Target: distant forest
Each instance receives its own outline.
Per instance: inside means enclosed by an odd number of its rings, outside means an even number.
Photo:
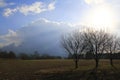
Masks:
[[[30,60],[45,59],[63,59],[63,57],[59,56],[54,56],[47,54],[41,54],[36,51],[32,54],[24,53],[16,54],[15,52],[11,51],[0,51],[0,58],[5,59],[17,59]],[[99,54],[98,55],[99,59],[109,59],[110,57],[110,56],[114,59],[120,59],[120,52],[112,54],[112,57],[109,53]],[[85,54],[81,54],[77,56],[79,56],[79,59],[94,59],[95,55],[89,52]],[[73,56],[75,55],[67,55],[69,56],[65,57],[65,59],[73,59],[74,57]]]
[[[108,58],[112,57],[112,59],[120,59],[120,52],[116,53],[115,53],[111,55],[109,53],[99,54],[98,53],[98,58],[101,59],[110,59]],[[89,53],[85,53],[87,54],[82,54],[78,55],[79,57],[79,59],[94,59],[95,58],[95,54]],[[68,55],[68,59],[72,59],[74,56],[75,55]]]
[[[21,53],[17,54],[15,52],[11,51],[0,51],[0,58],[7,59],[19,59],[28,60],[32,60],[36,59],[34,60],[39,59],[60,59],[63,57],[59,56],[52,56],[48,54],[40,54],[36,51],[32,54],[25,53]]]

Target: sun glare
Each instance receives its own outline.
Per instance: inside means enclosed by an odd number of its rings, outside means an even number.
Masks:
[[[96,29],[104,29],[108,31],[113,31],[115,27],[116,23],[115,24],[116,20],[115,22],[116,18],[115,20],[115,14],[113,10],[112,11],[110,7],[102,6],[104,7],[98,7],[91,11],[89,12],[91,13],[87,13],[87,16],[86,16],[84,24],[87,24],[85,25],[90,26]]]

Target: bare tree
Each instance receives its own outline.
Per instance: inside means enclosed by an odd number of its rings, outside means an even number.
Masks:
[[[115,53],[117,51],[120,45],[120,43],[119,39],[109,33],[105,32],[104,30],[100,30],[86,29],[86,30],[81,32],[79,31],[75,31],[72,33],[70,33],[66,35],[62,36],[62,38],[61,43],[63,47],[70,55],[74,55],[74,58],[73,58],[75,62],[75,68],[78,68],[79,55],[83,53],[85,53],[89,52],[93,54],[94,54],[94,58],[96,63],[95,67],[98,68],[99,62],[99,54],[108,53],[110,53],[110,64],[113,65],[112,59],[113,61],[112,54]]]
[[[101,54],[105,51],[107,43],[108,37],[108,33],[104,32],[106,31],[100,30],[101,31],[91,29],[87,29],[87,30],[83,32],[84,36],[84,40],[87,45],[87,46],[86,50],[89,51],[91,51],[94,55],[94,57],[96,64],[95,68],[96,67],[97,69],[99,62],[99,55],[97,54]]]
[[[65,34],[67,35],[62,36],[61,42],[62,46],[67,52],[68,53],[71,55],[73,55],[73,57],[75,64],[75,68],[78,68],[79,55],[83,53],[81,52],[84,52],[86,45],[85,45],[83,37],[81,32],[77,30],[71,33]]]
[[[120,45],[119,38],[114,35],[110,35],[109,38],[108,43],[107,41],[107,45],[106,52],[109,53],[110,65],[113,66],[113,54],[117,53],[120,46],[119,43]]]

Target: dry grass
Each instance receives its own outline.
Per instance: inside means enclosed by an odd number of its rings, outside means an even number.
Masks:
[[[111,67],[108,60],[101,60],[99,66],[99,67],[96,71],[94,68],[95,64],[94,60],[80,60],[79,63],[79,67],[76,71],[74,68],[74,64],[73,60],[60,60],[54,59],[56,60],[0,60],[0,80],[120,80],[120,61],[118,60],[114,60],[114,63],[115,67]]]

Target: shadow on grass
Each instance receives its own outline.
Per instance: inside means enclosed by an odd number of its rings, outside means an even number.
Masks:
[[[78,70],[74,70],[58,73],[44,74],[42,74],[40,78],[40,76],[36,76],[37,79],[40,80],[120,80],[120,71],[118,70],[116,70],[118,69],[114,67],[109,70],[96,69],[96,68],[89,70],[84,71]]]

